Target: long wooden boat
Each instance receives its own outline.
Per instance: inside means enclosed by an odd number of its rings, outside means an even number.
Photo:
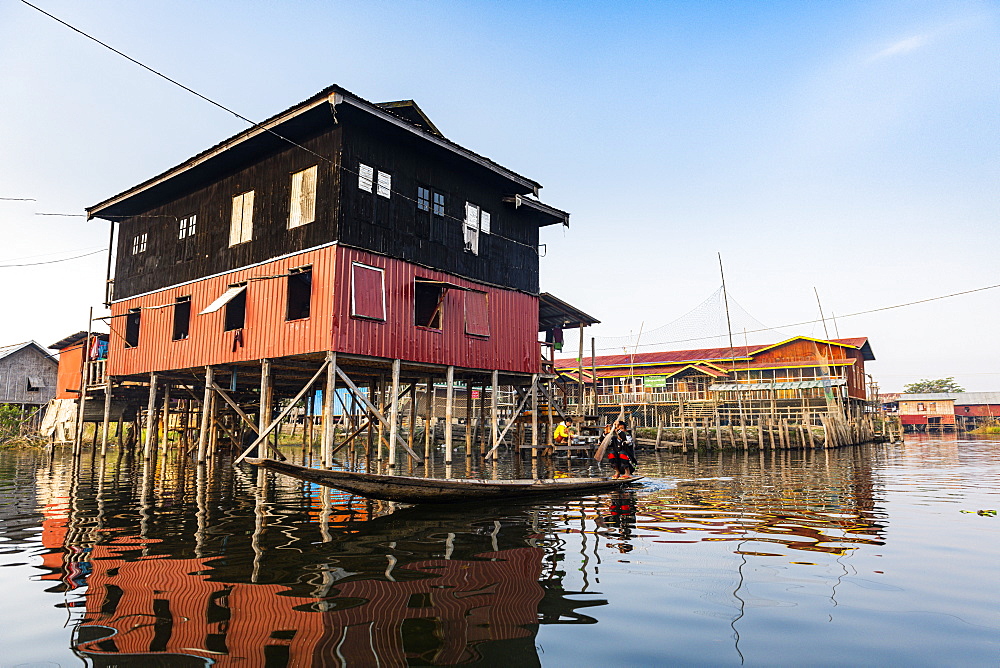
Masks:
[[[246,462],[268,470],[369,498],[407,503],[453,503],[497,499],[526,498],[567,494],[580,494],[618,489],[642,478],[638,477],[627,479],[593,478],[524,479],[516,480],[442,479],[385,475],[310,468],[276,460],[259,458],[245,458]]]

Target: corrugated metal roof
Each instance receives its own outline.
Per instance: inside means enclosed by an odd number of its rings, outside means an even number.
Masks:
[[[762,350],[772,348],[780,344],[767,344],[763,345],[744,346],[653,352],[597,356],[595,360],[598,367],[613,366],[631,366],[693,362],[716,360],[747,360]],[[841,344],[862,350],[866,360],[875,359],[870,354],[867,337],[842,339],[829,339],[830,343]],[[556,360],[556,368],[574,368],[578,365],[575,358]],[[593,366],[592,358],[586,357],[583,362],[585,367]],[[805,339],[809,337],[794,337],[781,343],[801,339]]]
[[[15,344],[11,344],[0,346],[0,359],[1,359],[29,345],[33,342],[29,341]]]
[[[52,356],[39,344],[35,341],[30,341],[0,346],[0,360],[23,349],[28,347],[33,346],[45,357],[52,360]]]
[[[961,393],[951,392],[949,393],[914,393],[910,394],[904,393],[898,395],[898,401],[939,401],[954,400],[954,405],[976,405],[995,404],[1000,405],[1000,392],[963,392]]]

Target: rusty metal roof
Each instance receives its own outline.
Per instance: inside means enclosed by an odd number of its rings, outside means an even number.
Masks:
[[[874,360],[867,337],[844,339],[819,340],[808,337],[793,337],[785,341],[774,344],[668,351],[651,352],[598,356],[593,360],[589,357],[584,358],[584,367],[593,367],[595,362],[597,367],[628,366],[633,367],[698,362],[728,360],[752,360],[753,356],[760,352],[794,340],[807,339],[823,343],[830,343],[860,350],[864,359],[868,361]],[[556,359],[556,368],[575,368],[578,363],[576,358]],[[767,366],[782,366],[778,362]]]

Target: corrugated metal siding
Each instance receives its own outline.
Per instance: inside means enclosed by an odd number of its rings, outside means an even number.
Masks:
[[[441,272],[425,269],[406,262],[340,246],[337,264],[336,284],[345,288],[337,292],[333,337],[335,349],[339,352],[360,354],[393,359],[526,373],[537,373],[539,366],[537,339],[538,297],[518,292],[488,287]],[[466,335],[464,319],[464,290],[447,290],[444,298],[442,330],[432,330],[414,325],[414,282],[417,277],[445,282],[488,293],[490,334],[488,338]],[[385,270],[386,320],[381,322],[351,317],[351,269],[353,261]]]
[[[334,268],[337,248],[330,246],[178,287],[112,304],[112,316],[121,316],[132,308],[143,307],[138,347],[126,349],[123,342],[124,318],[112,318],[108,371],[112,375],[124,375],[254,360],[329,350]],[[312,306],[310,319],[285,321],[287,279],[251,280],[260,277],[286,274],[290,268],[312,265]],[[230,284],[248,281],[245,325],[242,331],[243,345],[234,347],[235,331],[224,331],[225,308],[202,316],[198,314],[224,292]],[[192,299],[190,332],[187,340],[173,341],[173,307],[149,308],[174,304],[175,298],[190,295]]]

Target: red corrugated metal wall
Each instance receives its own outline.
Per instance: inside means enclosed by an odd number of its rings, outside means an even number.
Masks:
[[[135,348],[124,348],[125,317],[112,318],[108,370],[111,375],[124,375],[278,357],[327,350],[330,345],[331,299],[336,248],[331,246],[185,285],[118,302],[112,305],[112,316],[124,316],[131,308],[142,307],[139,343]],[[260,280],[251,279],[286,274],[290,268],[312,265],[312,297],[310,318],[285,321],[287,278]],[[225,308],[202,316],[198,314],[224,292],[230,284],[249,281],[246,294],[246,317],[241,346],[234,331],[224,331]],[[191,295],[191,320],[189,336],[185,340],[173,341],[173,304],[176,298]]]
[[[333,331],[335,350],[342,352],[429,363],[446,364],[462,367],[533,373],[539,369],[537,338],[538,297],[514,291],[497,289],[397,260],[340,246],[337,267],[337,285],[348,287],[336,293],[336,314]],[[487,293],[490,336],[486,337],[468,335],[465,331],[464,290],[447,289],[444,296],[441,331],[418,327],[414,323],[414,285],[416,277],[444,282]],[[355,262],[384,270],[386,320],[380,321],[351,317],[351,295],[352,267]]]
[[[526,373],[539,371],[537,339],[538,297],[514,291],[497,289],[397,260],[338,246],[331,246],[123,301],[113,303],[108,373],[118,376],[280,357],[327,350],[411,361]],[[466,334],[465,290],[447,289],[443,300],[442,327],[439,331],[414,325],[414,281],[420,277],[486,293],[489,337]],[[354,317],[352,299],[355,262],[383,270],[385,320]],[[287,278],[255,280],[287,273],[290,268],[312,265],[312,297],[310,318],[286,322]],[[198,314],[234,284],[247,281],[245,325],[238,340],[236,331],[225,331],[225,307],[204,315]],[[174,300],[183,296],[191,296],[191,318],[188,338],[173,341]],[[132,308],[142,308],[139,344],[133,348],[124,347],[125,314]],[[375,272],[361,272],[369,277]]]

